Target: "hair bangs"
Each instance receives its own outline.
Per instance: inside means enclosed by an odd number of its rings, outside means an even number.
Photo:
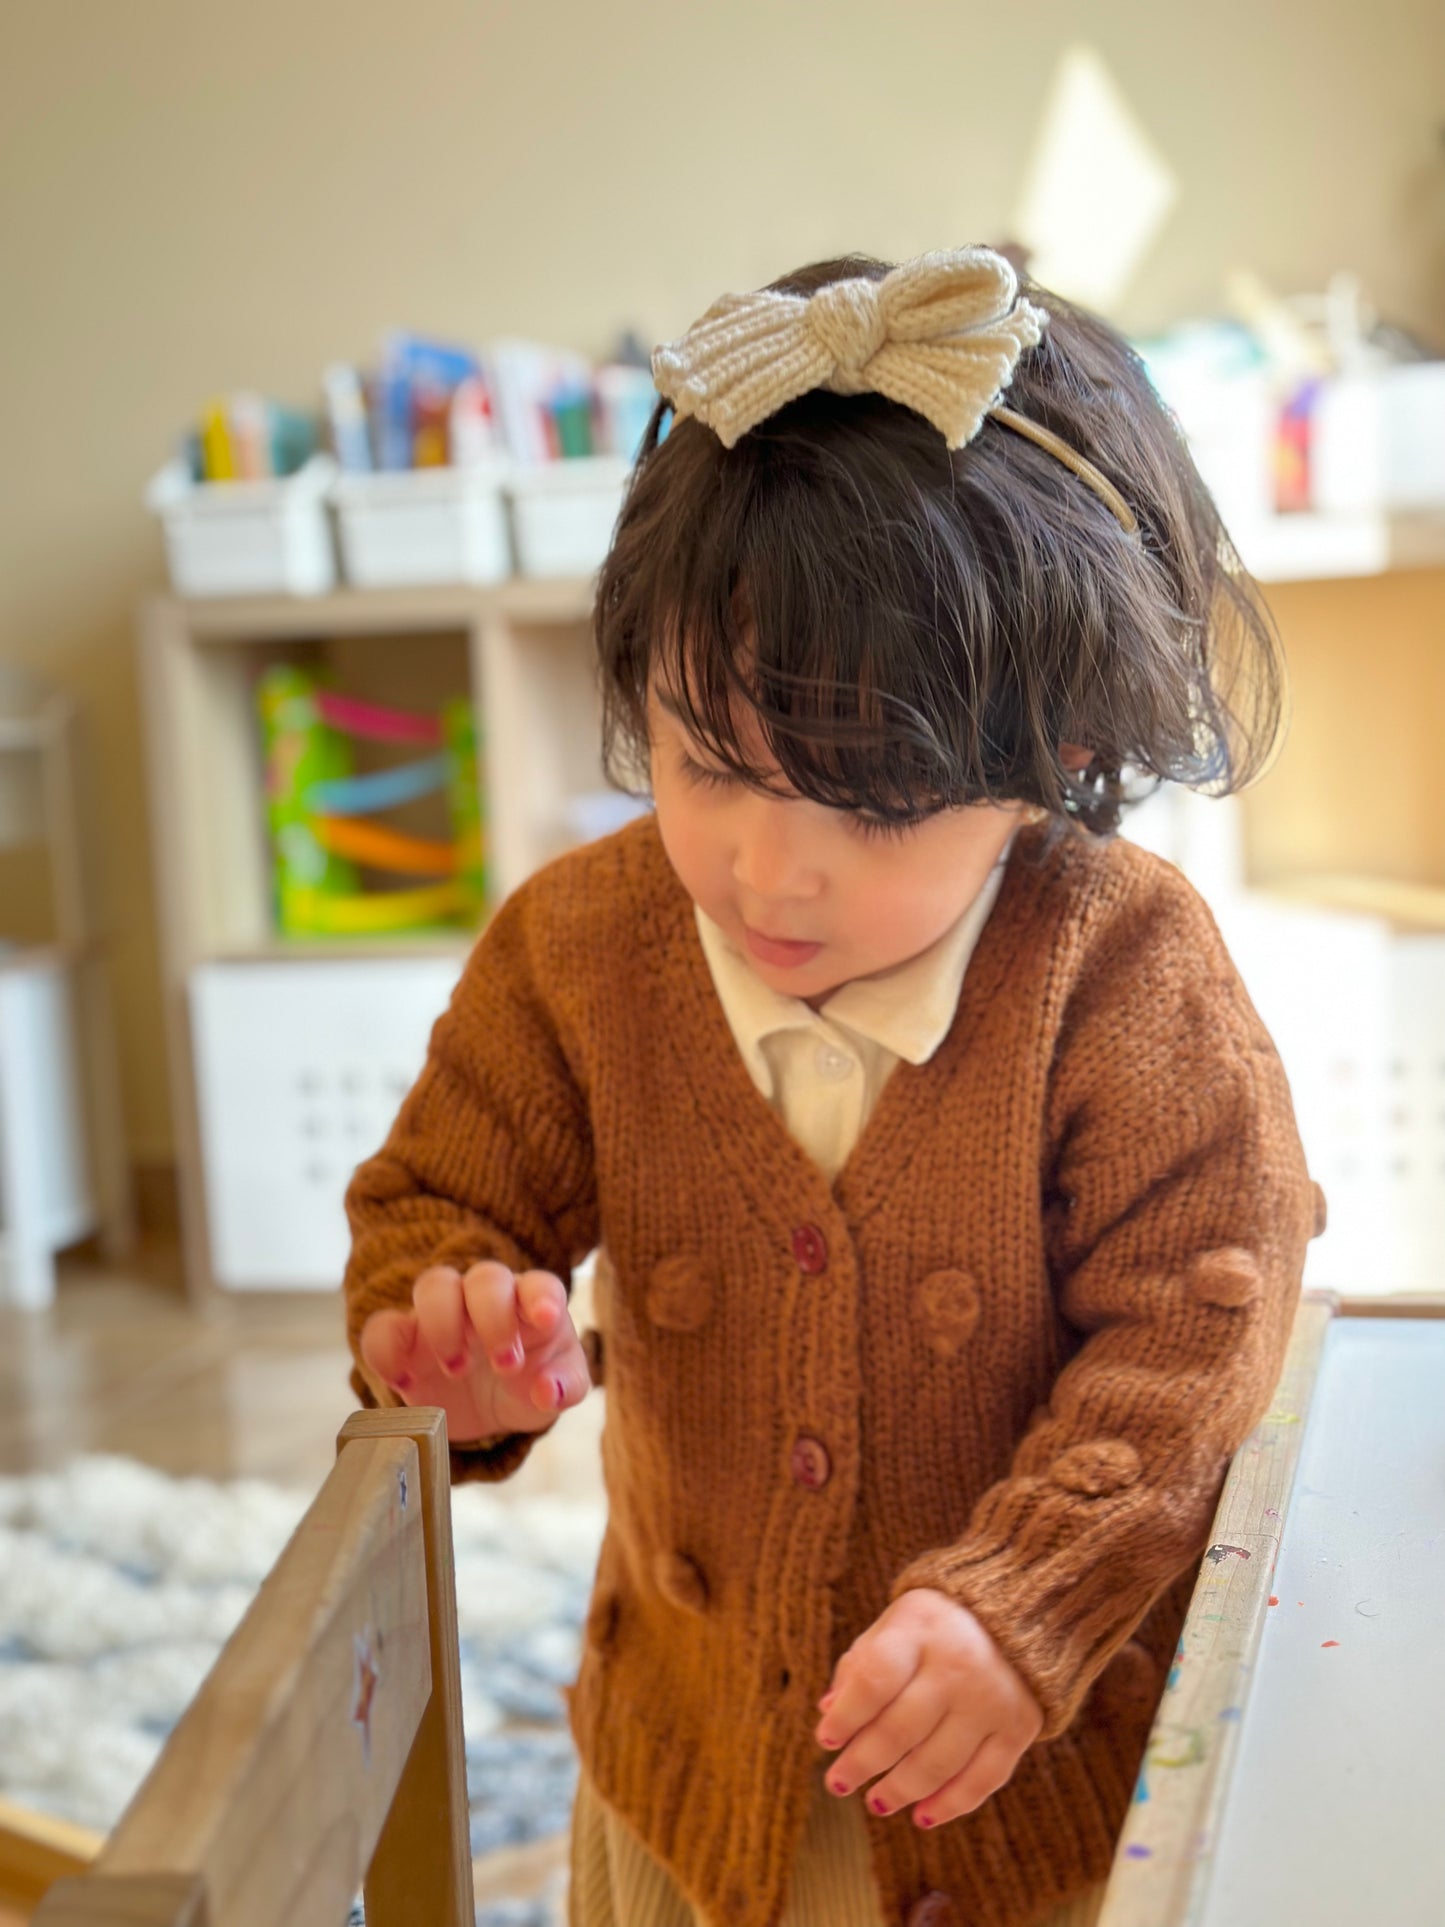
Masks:
[[[873,392],[848,397],[815,388],[726,446],[701,422],[655,407],[599,581],[594,620],[601,680],[606,768],[627,788],[647,786],[649,692],[664,691],[702,754],[746,782],[896,823],[974,802],[1025,802],[1101,836],[1113,833],[1142,776],[1230,794],[1258,774],[1278,740],[1283,678],[1276,637],[1257,589],[1239,563],[1179,433],[1130,347],[1101,321],[1033,288],[1052,315],[1041,344],[1019,359],[1010,404],[1086,456],[1124,494],[1138,527],[1132,536],[1057,458],[993,420],[954,452],[924,417]],[[848,274],[883,275],[886,265],[853,256],[802,270],[774,285],[803,294]]]

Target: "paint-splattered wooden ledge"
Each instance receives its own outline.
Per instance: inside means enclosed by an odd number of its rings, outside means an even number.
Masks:
[[[1311,1291],[1302,1299],[1281,1380],[1270,1411],[1236,1455],[1225,1484],[1171,1673],[1153,1727],[1130,1815],[1121,1837],[1098,1927],[1211,1927],[1215,1919],[1229,1918],[1235,1927],[1254,1927],[1254,1920],[1210,1904],[1211,1886],[1217,1884],[1221,1827],[1265,1622],[1278,1603],[1273,1581],[1329,1332],[1337,1319],[1445,1319],[1445,1297],[1349,1297]],[[1336,1916],[1308,1906],[1292,1918],[1318,1923]],[[1259,1922],[1282,1919],[1261,1901]],[[1315,1641],[1315,1645],[1336,1648],[1338,1638]],[[1393,1927],[1406,1915],[1389,1913]]]

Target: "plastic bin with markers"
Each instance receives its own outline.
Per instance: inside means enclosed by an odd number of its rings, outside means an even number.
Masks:
[[[322,407],[314,418],[247,393],[215,398],[146,491],[147,504],[162,522],[172,583],[182,595],[318,594],[342,581],[362,589],[498,583],[511,576],[586,577],[601,565],[621,506],[631,465],[656,398],[644,355],[630,336],[601,367],[574,353],[524,341],[499,340],[482,354],[408,334],[387,335],[372,369],[333,363],[322,376]]]

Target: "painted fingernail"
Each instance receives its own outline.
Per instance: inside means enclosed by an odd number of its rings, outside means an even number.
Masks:
[[[916,1824],[922,1828],[931,1828],[935,1823],[933,1817],[920,1814],[916,1816]]]
[[[824,1734],[819,1734],[819,1744],[826,1749],[831,1749],[835,1747],[839,1744],[838,1740],[833,1736]]]
[[[841,1780],[836,1779],[829,1782],[830,1789],[835,1795],[844,1796],[850,1792],[850,1787]]]
[[[564,1382],[560,1378],[556,1378],[552,1382],[555,1389],[557,1406],[561,1407],[565,1403],[566,1393]]]
[[[449,1374],[458,1375],[465,1371],[467,1364],[467,1358],[465,1353],[461,1353],[445,1361],[445,1369]]]
[[[507,1370],[513,1367],[517,1362],[517,1354],[515,1345],[493,1355],[493,1362],[495,1367],[500,1370]]]
[[[391,1382],[394,1388],[403,1393],[411,1389],[414,1381],[409,1373],[398,1373],[393,1376]]]
[[[887,1815],[891,1810],[888,1802],[879,1796],[870,1796],[869,1805],[874,1814]]]

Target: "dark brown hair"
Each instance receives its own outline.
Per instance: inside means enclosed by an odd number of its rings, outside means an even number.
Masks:
[[[1005,398],[1011,408],[1058,434],[1118,487],[1140,525],[1131,536],[1096,494],[1062,463],[992,418],[957,452],[920,414],[884,398],[810,391],[725,448],[706,425],[655,408],[598,586],[595,616],[608,769],[618,781],[646,764],[648,680],[658,675],[678,702],[690,733],[724,767],[760,786],[768,776],[745,751],[738,720],[751,714],[790,792],[896,823],[967,802],[1024,800],[1100,835],[1113,832],[1141,774],[1227,794],[1257,775],[1278,739],[1283,686],[1280,656],[1259,592],[1241,566],[1177,426],[1132,348],[1106,323],[1021,277],[1021,289],[1051,316],[1040,346],[1022,353]],[[805,267],[770,285],[802,296],[843,277],[882,278],[889,264],[856,255]],[[1075,774],[1060,762],[1060,744],[1087,745],[1093,761]]]

